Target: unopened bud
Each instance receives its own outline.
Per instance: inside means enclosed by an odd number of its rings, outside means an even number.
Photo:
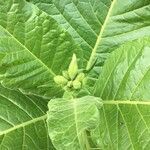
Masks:
[[[72,87],[72,81],[70,81],[67,83],[67,87],[70,87],[68,88]]]
[[[80,81],[80,82],[85,78],[85,74],[83,73],[79,73],[77,77],[76,76],[76,80]]]
[[[77,81],[79,80],[74,80],[73,83],[73,88],[76,89],[76,90],[81,88],[81,82]]]
[[[54,77],[55,84],[56,83],[60,85],[66,85],[68,81],[67,79],[62,76],[58,75]]]
[[[69,80],[70,78],[68,72],[69,71],[62,71],[62,75],[67,79]]]
[[[74,53],[70,64],[68,70],[69,77],[72,79],[74,79],[75,75],[76,76],[78,72],[78,68],[77,59],[75,54]]]

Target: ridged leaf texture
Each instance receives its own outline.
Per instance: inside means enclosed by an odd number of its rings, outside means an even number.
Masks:
[[[36,96],[26,95],[19,91],[15,91],[7,89],[0,85],[0,150],[44,150],[48,149],[52,150],[54,149],[48,136],[47,129],[46,120],[47,102],[48,100]]]
[[[67,68],[71,60],[73,53],[76,52],[77,56],[80,54],[80,48],[78,48],[69,34],[61,28],[59,26],[56,21],[34,5],[23,0],[14,1],[10,0],[5,1],[1,0],[0,3],[0,66],[0,72],[2,80],[3,85],[14,89],[18,88],[22,90],[23,92],[36,94],[41,96],[50,97],[61,95],[62,88],[58,87],[53,80],[54,76],[60,73]],[[82,61],[79,66],[82,66]]]
[[[95,90],[93,94],[97,97],[88,96],[77,99],[57,99],[49,102],[48,124],[49,130],[49,134],[56,148],[61,149],[63,146],[63,149],[69,149],[75,150],[79,149],[86,150],[91,149],[114,150],[150,150],[150,143],[149,139],[150,135],[150,93],[149,95],[150,87],[150,37],[146,37],[133,41],[129,42],[123,45],[119,48],[114,51],[108,59],[105,64],[100,75],[98,80],[95,85]],[[93,120],[95,126],[97,125],[96,129],[92,131],[87,129],[85,124],[92,118],[89,116],[93,114],[93,105],[100,112],[98,113],[95,121]],[[81,141],[83,145],[86,145],[88,140],[88,146],[82,147],[80,142],[76,143],[76,139],[80,139],[78,135],[82,136],[81,135],[83,132],[83,128],[86,132],[86,128],[90,133],[90,139],[92,139],[92,145],[89,141],[89,137],[85,133],[83,137],[84,137],[85,141]],[[97,100],[101,105],[96,105],[95,100]],[[99,97],[103,100],[97,98]],[[74,126],[77,124],[79,126]]]
[[[149,118],[150,114],[149,107],[150,93],[150,74],[149,70],[150,66],[150,42],[149,38],[141,38],[150,35],[150,0],[65,0],[0,0],[0,150],[18,150],[22,149],[41,150],[52,150],[53,148],[47,133],[47,125],[45,124],[47,107],[48,100],[63,96],[63,88],[54,82],[54,76],[61,75],[62,71],[67,70],[72,57],[75,53],[79,65],[79,69],[92,69],[88,75],[89,79],[96,82],[87,82],[87,87],[91,86],[94,97],[87,101],[83,98],[75,99],[79,107],[79,112],[76,119],[68,118],[68,123],[61,124],[61,121],[56,127],[48,121],[50,138],[54,133],[53,128],[65,133],[67,126],[79,120],[82,127],[81,129],[91,127],[91,124],[85,124],[93,117],[91,113],[96,114],[97,123],[94,118],[93,122],[98,126],[95,130],[91,132],[92,145],[95,149],[110,150],[133,150],[150,150],[150,144],[149,140],[150,134],[150,122]],[[55,120],[59,123],[59,114],[56,112],[63,111],[58,104],[64,102],[63,107],[72,105],[73,101],[61,99],[60,101],[53,101],[49,103],[49,107],[48,120]],[[82,149],[77,137],[71,144],[75,144],[75,146],[69,145],[72,140],[72,135],[68,132],[65,139],[55,140],[56,136],[53,136],[52,140],[56,148],[60,149],[64,140],[68,147],[76,150]],[[94,102],[95,97],[103,98],[102,107],[97,108]],[[64,112],[64,117],[73,113],[74,108],[70,107],[70,112]],[[88,113],[82,113],[81,105],[90,109],[85,111]],[[102,69],[102,67],[107,57],[108,59]],[[75,130],[68,130],[72,132],[76,134]],[[52,119],[52,114],[57,117]],[[99,109],[99,115],[97,115],[97,109]]]
[[[41,9],[51,16],[64,28],[68,31],[73,38],[76,43],[79,44],[83,52],[85,61],[84,62],[86,68],[90,67],[95,57],[98,57],[97,65],[95,65],[94,72],[97,74],[91,76],[97,76],[100,71],[99,67],[102,66],[103,62],[112,51],[121,44],[126,42],[146,35],[150,35],[150,18],[149,20],[150,15],[149,11],[150,7],[150,0],[124,0],[126,1],[120,0],[30,0],[30,2],[36,5]]]
[[[99,110],[102,105],[101,100],[102,99],[91,96],[84,96],[86,97],[71,99],[63,98],[55,99],[51,100],[48,105],[49,107],[48,116],[47,121],[49,134],[54,145],[56,149],[61,150],[69,150],[67,149],[76,150],[87,150],[91,148],[90,146],[87,132],[92,132],[99,124],[100,119],[99,116]]]
[[[149,142],[150,133],[150,80],[150,37],[145,38],[130,42],[122,46],[113,53],[106,62],[102,70],[102,72],[97,82],[95,87],[95,91],[94,95],[103,98],[103,109],[100,110],[100,119],[101,119],[99,127],[97,131],[100,134],[97,134],[97,139],[99,139],[99,147],[105,150],[115,149],[122,150],[150,150],[150,140]]]

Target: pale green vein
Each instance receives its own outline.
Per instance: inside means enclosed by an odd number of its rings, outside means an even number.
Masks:
[[[112,150],[113,148],[112,141],[109,128],[108,126],[108,122],[106,117],[106,113],[104,108],[103,106],[103,111],[106,125],[107,131],[108,129],[109,138],[111,142],[110,143]]]
[[[3,135],[7,134],[13,131],[18,129],[29,125],[33,123],[33,124],[39,121],[44,120],[47,118],[47,114],[44,115],[37,118],[35,118],[29,121],[23,123],[15,126],[6,130],[2,132],[0,132],[0,136]]]
[[[77,11],[80,15],[81,17],[86,23],[89,27],[96,37],[98,36],[96,32],[92,29],[90,25],[81,13],[80,10],[79,10],[77,5],[75,5],[75,4],[72,0],[72,2],[74,5]]]
[[[137,84],[135,88],[133,88],[133,90],[129,99],[130,100],[131,100],[133,96],[137,89],[140,85],[146,75],[150,70],[150,67],[149,67],[144,74]]]
[[[98,37],[94,47],[91,54],[89,61],[88,61],[86,69],[89,69],[90,68],[94,58],[96,54],[96,52],[100,42],[101,42],[103,33],[104,33],[105,28],[110,17],[114,6],[117,0],[113,0],[107,15],[103,25],[102,26]]]
[[[41,107],[34,102],[30,97],[24,94],[23,93],[21,90],[19,90],[23,95],[24,96],[28,99],[36,106],[38,110],[42,112],[44,115],[45,113],[41,108]]]
[[[41,150],[39,148],[32,137],[28,134],[26,132],[26,136],[31,140],[33,144],[36,148],[36,150]]]
[[[114,66],[111,71],[108,77],[105,81],[105,83],[102,89],[101,90],[100,96],[101,98],[106,87],[108,82],[109,82],[109,80],[117,66],[120,59],[122,55],[120,54],[119,58],[118,56],[117,59],[115,62]],[[96,92],[96,87],[95,90]]]
[[[12,126],[14,126],[14,124],[7,120],[1,116],[0,115],[0,120],[2,120],[6,122],[8,124]]]
[[[77,110],[76,106],[77,108],[76,104],[76,100],[73,100],[74,114],[75,123],[76,127],[76,131],[79,142],[80,146],[81,144],[80,137],[78,129],[78,125],[77,114]]]
[[[7,30],[2,26],[0,25],[3,29],[3,31],[4,29],[6,33],[7,32],[10,36],[11,37],[20,45],[22,46],[20,47],[22,47],[28,52],[32,55],[30,56],[34,56],[32,57],[34,58],[40,62],[40,64],[42,64],[46,69],[47,70],[49,71],[51,75],[55,76],[55,73],[45,64],[35,55],[29,50],[21,43],[17,40],[19,39],[17,39]]]
[[[49,150],[49,137],[48,133],[47,133],[47,146],[47,150]],[[49,132],[47,130],[48,129],[47,124],[48,123],[44,123],[44,126],[46,130],[47,131],[45,132]]]
[[[88,2],[93,12],[94,16],[99,23],[101,26],[102,24],[99,20],[95,13],[95,12],[91,3],[91,0],[88,0]]]
[[[25,128],[23,126],[22,131],[23,129],[22,141],[22,150],[24,150],[25,137]]]
[[[4,141],[5,135],[3,135],[2,140],[0,144],[0,148],[1,148],[1,144],[2,145]]]
[[[147,123],[142,114],[141,113],[141,112],[137,105],[136,106],[137,110],[139,114],[145,125],[147,129],[149,134],[150,134],[150,128],[149,128]]]
[[[134,12],[139,10],[144,9],[150,6],[150,4],[146,5],[145,5],[140,8],[135,9],[133,10],[127,11],[121,14],[115,15],[116,16],[120,16],[124,15],[128,13]]]
[[[31,118],[32,120],[32,115],[30,114],[29,114],[30,113],[25,110],[24,109],[24,108],[19,105],[11,99],[7,97],[4,95],[0,94],[0,96],[1,96],[10,102],[15,106],[17,106],[17,108],[18,108],[24,112],[26,115],[27,113],[27,116]]]
[[[118,104],[117,106],[118,110],[119,110],[123,120],[125,124],[128,135],[129,138],[133,149],[135,150],[131,137],[127,124],[123,114]]]
[[[57,7],[55,3],[54,4],[55,8],[56,8],[63,18],[67,21],[70,26],[81,39],[88,45],[88,47],[92,49],[92,46],[80,35],[70,23],[64,16],[62,13],[61,11],[60,13],[60,11]]]
[[[132,70],[132,67],[137,59],[139,58],[139,55],[143,49],[141,48],[138,53],[137,53],[133,59],[133,60],[129,66],[128,67],[122,79],[122,80],[119,85],[117,90],[116,91],[116,92],[113,97],[112,99],[114,100],[116,97],[118,93],[120,88],[122,85],[124,80],[128,74],[130,70],[131,68]]]
[[[132,101],[128,100],[124,101],[120,100],[121,101],[117,100],[113,101],[115,100],[109,100],[111,101],[103,101],[103,104],[114,105],[123,104],[127,105],[125,104],[130,105],[138,105],[136,104],[141,105],[150,105],[150,100],[148,101]]]

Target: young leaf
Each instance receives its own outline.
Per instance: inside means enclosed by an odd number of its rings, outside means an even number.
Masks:
[[[64,98],[54,99],[49,102],[48,107],[49,107],[47,123],[48,127],[49,135],[54,145],[57,150],[78,150],[76,149],[81,150],[79,149],[85,150],[90,149],[90,143],[88,143],[87,139],[86,130],[90,131],[89,132],[93,130],[98,126],[99,122],[99,110],[102,104],[101,103],[101,99],[99,98],[94,97],[90,96],[86,96],[81,98],[71,99]]]

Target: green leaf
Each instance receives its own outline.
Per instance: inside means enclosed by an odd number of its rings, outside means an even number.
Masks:
[[[56,85],[53,79],[54,76],[61,73],[63,70],[67,69],[71,60],[73,53],[82,55],[80,52],[80,48],[76,45],[71,37],[67,32],[60,28],[56,21],[44,12],[40,10],[34,5],[23,0],[16,0],[15,2],[11,0],[5,0],[7,1],[0,0],[0,63],[0,76],[2,79],[2,84],[7,87],[11,88],[18,89],[18,88],[27,93],[33,93],[39,95],[48,97],[48,96],[52,97],[62,95],[62,89]],[[82,59],[80,62],[80,66],[82,66]]]
[[[127,149],[136,150],[146,150],[150,149],[150,143],[149,139],[150,135],[150,93],[149,95],[150,87],[150,37],[146,37],[138,40],[127,43],[123,45],[118,49],[109,57],[104,66],[95,87],[94,95],[103,98],[103,107],[100,111],[100,118],[101,120],[99,126],[95,132],[100,133],[95,136],[95,142],[101,148],[107,150],[113,149],[124,150],[129,150]]]
[[[48,100],[36,96],[30,95],[25,95],[19,91],[15,91],[11,90],[5,88],[0,85],[0,149],[3,150],[9,149],[14,150],[27,150],[25,149],[32,150],[39,150],[44,149],[42,150],[50,149],[50,150],[54,149],[52,145],[48,136],[47,130],[47,126],[45,121],[47,117],[46,113],[47,109],[47,102]]]
[[[150,0],[125,0],[127,1],[119,0],[30,0],[30,2],[23,0],[0,0],[0,83],[4,86],[10,88],[9,90],[1,86],[0,89],[0,100],[2,105],[0,107],[0,150],[13,149],[17,150],[24,149],[53,149],[48,137],[45,123],[46,115],[45,115],[47,100],[45,101],[44,97],[61,97],[63,94],[62,88],[54,83],[54,76],[61,74],[63,70],[67,70],[74,52],[79,60],[79,69],[84,70],[89,70],[94,67],[85,79],[96,80],[107,56],[118,47],[120,48],[111,55],[103,69],[95,88],[94,95],[104,98],[103,104],[98,98],[88,96],[77,99],[68,99],[68,98],[52,100],[49,105],[48,121],[49,133],[56,148],[61,149],[87,149],[118,150],[150,150],[150,144],[149,140],[150,134],[150,113],[149,109],[150,103],[150,87],[149,80],[150,74],[149,70],[150,66],[150,51],[149,38],[147,38],[133,42],[132,40],[138,39],[150,34],[150,20],[149,18]],[[79,95],[89,95],[89,89],[84,87]],[[67,91],[63,97],[71,97],[72,95]],[[132,41],[126,44],[120,47],[121,44],[128,42]],[[89,82],[92,88],[93,83]],[[93,143],[89,140],[90,137]]]
[[[50,1],[44,0],[29,0],[34,4],[51,16],[64,28],[67,30],[76,42],[76,43],[80,45],[83,51],[85,61],[85,65],[87,69],[92,65],[95,57],[99,57],[98,58],[97,64],[94,69],[95,77],[92,73],[91,77],[97,78],[98,74],[100,70],[99,67],[103,65],[103,61],[106,59],[110,52],[111,52],[117,47],[123,43],[130,40],[137,39],[146,35],[150,35],[150,21],[149,17],[150,1],[148,0],[88,0],[48,0]]]
[[[74,150],[80,149],[85,150],[90,149],[90,147],[86,131],[90,131],[89,132],[93,130],[98,126],[99,122],[99,110],[98,110],[101,106],[101,99],[99,98],[94,97],[90,96],[86,96],[81,98],[71,99],[64,98],[54,99],[49,102],[48,107],[49,107],[47,123],[48,123],[48,129],[50,137],[56,149],[61,150],[69,150],[67,149]]]
[[[95,143],[99,149],[106,150],[117,150],[115,149],[122,150],[149,150],[150,146],[149,138],[150,136],[150,116],[149,118],[150,112],[150,101],[138,101],[130,100],[132,101],[126,100],[106,100],[103,101],[103,106],[100,110],[100,118],[99,127],[95,131],[94,135],[90,135],[93,137]]]
[[[106,62],[98,81],[97,82],[95,87],[95,91],[94,95],[98,96],[105,100],[111,100],[115,99],[117,100],[121,99],[126,100],[150,100],[150,95],[148,91],[150,90],[150,83],[149,85],[150,77],[150,37],[146,37],[135,41],[129,42],[123,45],[112,54]]]

